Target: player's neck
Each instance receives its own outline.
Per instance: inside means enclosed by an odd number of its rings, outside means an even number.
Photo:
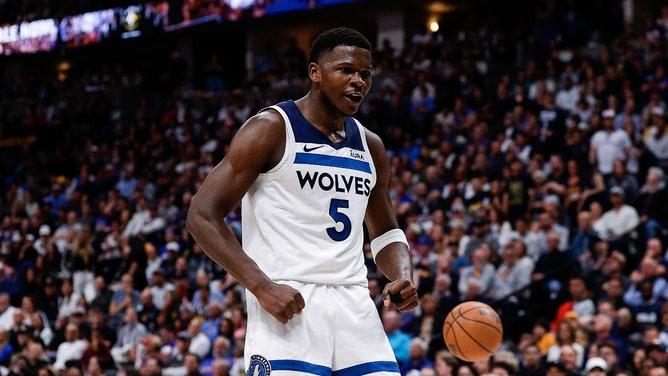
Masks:
[[[303,116],[315,127],[319,130],[333,142],[339,142],[344,139],[346,134],[345,123],[345,118],[342,116],[332,116],[330,111],[326,111],[321,102],[314,98],[312,93],[308,93],[306,96],[296,101],[295,102]]]

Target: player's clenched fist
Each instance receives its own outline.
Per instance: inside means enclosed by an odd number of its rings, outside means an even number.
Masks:
[[[391,282],[386,285],[382,294],[385,306],[388,306],[393,303],[400,311],[408,311],[417,307],[418,301],[417,289],[409,279],[399,279],[398,280]]]
[[[290,286],[283,284],[273,283],[269,288],[255,294],[262,308],[283,324],[287,323],[291,319],[296,315],[300,314],[305,305],[304,299],[299,291]]]

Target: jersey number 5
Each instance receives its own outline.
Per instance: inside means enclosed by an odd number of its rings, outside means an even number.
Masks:
[[[352,225],[349,217],[345,214],[341,212],[341,209],[347,209],[349,206],[349,201],[340,199],[332,199],[330,203],[329,214],[334,220],[337,224],[341,223],[344,227],[340,230],[337,230],[336,227],[331,227],[327,228],[327,233],[332,240],[336,241],[342,241],[349,237],[351,230]]]

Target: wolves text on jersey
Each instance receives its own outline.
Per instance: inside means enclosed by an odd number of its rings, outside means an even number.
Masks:
[[[324,191],[329,191],[334,190],[335,192],[348,193],[353,193],[359,195],[369,196],[371,188],[371,180],[363,177],[337,174],[332,174],[324,172],[307,172],[297,171],[297,176],[301,189],[309,188],[312,189],[318,188]]]

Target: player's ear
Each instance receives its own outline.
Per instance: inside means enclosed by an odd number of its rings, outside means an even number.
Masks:
[[[317,63],[313,62],[311,62],[308,67],[308,71],[309,77],[313,82],[319,82],[320,78],[320,68]]]

